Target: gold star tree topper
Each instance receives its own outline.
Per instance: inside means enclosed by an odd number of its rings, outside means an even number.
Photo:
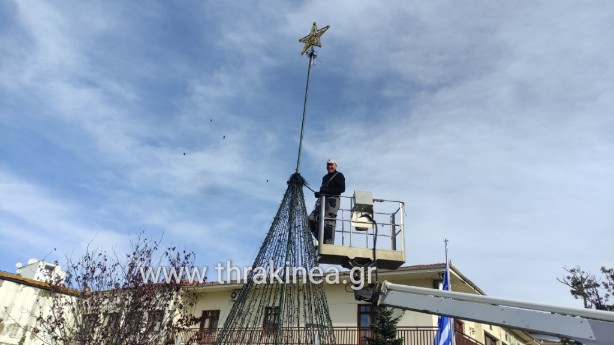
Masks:
[[[304,46],[301,52],[302,56],[310,47],[314,46],[321,47],[320,37],[324,34],[329,27],[328,25],[318,30],[315,21],[312,26],[311,31],[308,35],[298,40],[300,43],[304,43]]]

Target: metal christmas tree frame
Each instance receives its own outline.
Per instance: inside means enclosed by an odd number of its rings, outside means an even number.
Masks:
[[[298,41],[305,44],[301,54],[307,53],[309,61],[296,171],[288,181],[288,187],[266,237],[263,242],[246,280],[214,344],[335,344],[335,340],[326,297],[323,285],[313,282],[308,275],[317,267],[317,254],[309,227],[303,191],[305,181],[299,171],[311,67],[316,56],[314,46],[321,47],[320,38],[329,26],[318,29],[315,22],[309,35]]]

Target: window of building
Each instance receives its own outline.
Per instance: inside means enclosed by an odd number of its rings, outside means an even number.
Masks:
[[[92,313],[93,314],[89,314],[85,315],[84,320],[84,327],[88,332],[98,326],[99,316],[98,314]]]
[[[199,331],[196,340],[202,343],[213,343],[215,339],[219,320],[220,310],[203,310],[201,315]]]
[[[263,323],[263,329],[267,331],[275,331],[279,322],[279,307],[266,307],[265,310],[264,318]]]
[[[377,310],[377,306],[370,304],[359,304],[357,311],[357,322],[359,342],[360,345],[364,345],[367,344],[367,338],[373,338],[373,333],[371,325],[376,322]]]
[[[484,334],[485,342],[484,344],[487,345],[496,345],[498,340],[489,334],[485,332]]]
[[[200,324],[200,329],[201,331],[206,330],[216,330],[218,326],[219,317],[220,313],[220,310],[204,310],[202,313]]]
[[[119,313],[115,312],[111,312],[113,313],[109,313],[105,314],[104,327],[105,327],[107,332],[110,333],[116,332],[119,328],[120,322],[120,317]]]
[[[148,313],[147,324],[147,330],[156,332],[161,330],[163,327],[164,310],[155,310]]]
[[[461,321],[455,318],[454,321],[454,331],[459,333],[464,334],[464,323]]]
[[[141,327],[143,323],[143,314],[144,313],[136,311],[138,312],[131,312],[127,315],[126,319],[126,323],[127,329],[129,333],[137,333],[141,331]]]
[[[9,324],[8,329],[9,337],[13,338],[17,338],[20,328],[19,324],[15,323],[14,323],[10,325]]]
[[[89,342],[89,336],[91,338],[92,330],[99,326],[99,315],[93,313],[84,315],[82,319],[82,323],[79,328],[77,337],[79,341],[84,342]]]
[[[45,274],[46,274],[50,276],[54,271],[55,269],[55,267],[51,265],[46,265],[44,266]]]

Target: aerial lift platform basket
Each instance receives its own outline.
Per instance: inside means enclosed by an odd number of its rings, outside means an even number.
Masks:
[[[355,191],[352,197],[340,196],[341,204],[336,219],[326,217],[324,207],[320,207],[320,212],[318,220],[319,234],[317,250],[319,263],[339,265],[348,268],[360,266],[372,266],[385,269],[395,269],[401,266],[405,261],[405,246],[404,227],[405,211],[403,202],[383,199],[373,199],[372,193],[363,191]],[[324,229],[326,221],[336,220],[335,229],[335,238],[333,244],[324,244]],[[324,196],[320,196],[320,205],[324,205]]]

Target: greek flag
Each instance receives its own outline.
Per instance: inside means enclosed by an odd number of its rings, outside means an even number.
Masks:
[[[453,318],[441,315],[438,320],[438,329],[434,341],[434,345],[455,345],[454,332],[454,320]],[[449,265],[446,261],[446,269],[444,273],[443,285],[442,290],[451,291],[451,287],[449,273]]]

